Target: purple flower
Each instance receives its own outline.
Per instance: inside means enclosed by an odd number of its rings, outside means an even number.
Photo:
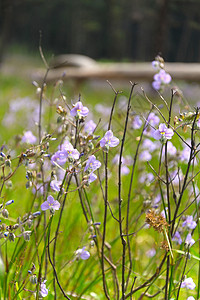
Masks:
[[[148,161],[152,159],[152,155],[148,152],[150,151],[145,150],[141,152],[139,156],[139,159],[142,161]]]
[[[46,281],[46,280],[42,282],[44,283],[41,283],[40,290],[39,294],[40,292],[40,296],[45,297],[48,295],[48,289],[46,287],[46,283],[45,285]]]
[[[121,169],[121,173],[122,175],[126,175],[129,174],[130,170],[129,169],[125,164],[131,164],[132,162],[132,158],[130,156],[126,156],[126,158],[122,157],[121,158],[122,164]],[[120,155],[118,154],[116,154],[112,161],[113,164],[118,165],[119,165],[119,161]]]
[[[129,168],[125,165],[122,165],[121,170],[121,174],[124,175],[128,175],[130,172]]]
[[[169,84],[171,81],[171,77],[168,73],[164,72],[166,71],[162,69],[159,71],[160,72],[154,75],[154,80],[160,82],[164,84]]]
[[[86,260],[90,257],[90,253],[84,249],[87,247],[83,247],[82,249],[78,249],[75,253],[76,254],[76,258],[79,259],[81,258],[82,260]]]
[[[159,70],[160,68],[160,62],[156,60],[152,61],[152,66],[155,70]]]
[[[156,196],[155,197],[153,200],[153,205],[155,206],[159,205],[158,204],[161,200],[161,195],[159,194]]]
[[[177,230],[172,238],[172,241],[174,241],[180,245],[182,244],[182,240],[179,232]]]
[[[191,289],[191,290],[195,289],[196,285],[195,284],[193,281],[194,280],[190,277],[188,278],[186,278],[181,284],[181,288]]]
[[[85,117],[88,115],[89,111],[90,110],[86,107],[84,107],[81,101],[78,101],[74,106],[72,110],[70,112],[71,116],[75,117],[77,116],[78,118]]]
[[[130,155],[126,155],[128,156],[124,157],[124,162],[123,163],[129,166],[131,166],[133,164],[133,160],[131,156]]]
[[[154,179],[154,175],[151,173],[146,173],[148,174],[145,173],[144,175],[140,177],[139,182],[141,183],[150,184]]]
[[[174,134],[173,130],[171,128],[167,128],[165,124],[163,123],[162,122],[159,126],[159,129],[154,131],[153,136],[156,140],[159,140],[164,141],[170,139],[171,139]]]
[[[192,296],[190,296],[186,299],[189,300],[194,300],[196,299]]]
[[[151,112],[148,117],[147,120],[150,125],[154,127],[159,124],[160,120],[159,118],[155,113]]]
[[[47,201],[43,202],[41,205],[41,210],[45,211],[46,210],[50,209],[51,211],[51,209],[55,210],[59,210],[60,207],[60,203],[56,200],[54,200],[53,196],[49,195],[47,198]]]
[[[111,108],[101,104],[97,104],[95,107],[95,110],[99,113],[104,115],[105,116],[109,116],[110,114]]]
[[[161,86],[161,82],[159,81],[153,81],[152,83],[152,87],[156,90],[160,90]]]
[[[50,185],[53,190],[59,192],[60,190],[60,186],[61,188],[62,181],[58,181],[56,176],[55,175],[55,179],[51,181]]]
[[[167,147],[167,151],[168,155],[173,156],[175,156],[177,152],[177,150],[175,146],[169,141],[168,142]],[[165,152],[165,148],[164,148],[162,154],[164,158]]]
[[[149,139],[148,140],[147,138],[143,140],[143,142],[142,146],[144,149],[148,149],[149,152],[152,152],[158,148],[158,144],[160,143],[158,143],[154,141],[154,142]]]
[[[28,132],[25,132],[21,140],[23,143],[34,144],[36,143],[37,139],[32,133],[31,131],[26,131]]]
[[[134,118],[133,122],[132,123],[132,127],[133,129],[137,129],[141,128],[142,124],[142,121],[140,117],[136,115]]]
[[[155,256],[156,252],[157,251],[153,248],[149,250],[146,252],[147,257],[151,257],[150,258],[154,256]]]
[[[67,159],[66,153],[63,151],[58,151],[53,155],[52,155],[51,159],[52,163],[56,162],[57,164],[62,165],[66,163]]]
[[[67,158],[71,159],[75,159],[75,160],[79,159],[80,155],[79,151],[76,148],[75,150],[71,143],[67,140],[65,140],[65,141],[61,146],[61,150],[66,157]]]
[[[88,181],[89,184],[96,180],[97,178],[97,177],[92,171],[89,176]]]
[[[104,147],[108,149],[110,148],[108,147],[116,147],[119,143],[119,139],[113,136],[113,132],[110,130],[106,132],[104,136],[100,141],[100,145],[103,149]]]
[[[86,133],[91,134],[93,133],[97,125],[95,124],[93,120],[91,120],[86,123],[84,128]]]
[[[191,233],[189,233],[186,238],[185,243],[188,244],[189,248],[190,247],[195,243],[195,240],[192,238]]]
[[[193,216],[187,216],[186,219],[182,224],[183,227],[185,227],[185,226],[189,229],[194,229],[197,225],[198,224],[194,221],[193,220]]]
[[[162,86],[170,83],[171,81],[171,77],[167,72],[166,74],[165,70],[161,69],[158,73],[154,75],[154,80],[152,84],[152,85],[155,90],[159,90]]]
[[[89,157],[86,164],[84,171],[89,170],[87,171],[91,171],[93,172],[99,168],[100,168],[101,164],[101,162],[97,160],[95,156],[93,155],[89,156]]]
[[[112,160],[112,163],[118,165],[119,165],[119,161],[120,155],[118,154],[116,154]],[[123,156],[121,158],[122,164],[124,164],[125,160]]]

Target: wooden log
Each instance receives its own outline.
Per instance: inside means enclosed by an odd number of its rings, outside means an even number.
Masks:
[[[83,66],[78,68],[74,67],[64,68],[59,68],[50,70],[47,80],[50,82],[55,81],[61,78],[61,76],[63,80],[73,79],[72,80],[82,81],[90,79],[95,79],[108,80],[115,79],[129,81],[145,81],[152,82],[155,72],[150,63],[98,63],[93,65]],[[183,80],[187,81],[200,82],[200,64],[196,63],[166,63],[165,68],[166,72],[170,73],[170,74],[174,80]],[[35,75],[37,80],[42,79],[44,74],[44,70],[39,70]],[[62,77],[63,73],[66,75]]]

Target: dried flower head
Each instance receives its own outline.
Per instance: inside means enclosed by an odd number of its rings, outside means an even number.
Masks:
[[[163,230],[165,229],[163,228],[168,226],[168,224],[166,220],[162,215],[155,212],[155,210],[149,210],[149,211],[146,215],[146,223],[150,225],[150,227],[153,227],[155,231],[162,232]]]
[[[161,247],[160,248],[167,251],[168,253],[169,249],[169,246],[166,240],[165,240],[161,242]]]

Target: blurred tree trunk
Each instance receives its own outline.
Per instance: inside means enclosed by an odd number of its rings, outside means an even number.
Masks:
[[[1,15],[2,21],[1,25],[0,42],[0,64],[2,63],[4,54],[9,40],[10,33],[12,21],[13,8],[12,5],[12,0],[2,0],[0,9],[2,13],[2,17]]]
[[[187,56],[187,53],[189,45],[191,33],[191,30],[189,22],[190,22],[190,17],[185,18],[182,30],[181,38],[179,43],[178,48],[176,60],[182,61],[186,61],[185,60]]]
[[[158,11],[158,18],[156,27],[155,38],[154,55],[156,55],[160,52],[164,57],[165,51],[165,46],[166,37],[168,30],[168,16],[169,6],[170,0],[160,0],[160,7]]]

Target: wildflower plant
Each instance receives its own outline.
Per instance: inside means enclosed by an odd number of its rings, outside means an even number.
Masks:
[[[63,83],[60,78],[52,88],[54,93],[48,93],[47,81],[49,68],[44,59],[47,69],[43,84],[34,83],[38,100],[37,120],[36,124],[30,129],[25,127],[23,132],[10,142],[2,143],[0,155],[1,166],[0,189],[0,241],[1,245],[0,266],[0,292],[4,299],[16,299],[29,298],[40,299],[47,297],[54,299],[88,299],[92,297],[106,299],[140,299],[144,297],[159,299],[199,299],[200,293],[200,261],[198,256],[199,250],[199,171],[198,167],[200,142],[199,133],[199,108],[179,108],[180,114],[174,112],[173,107],[177,104],[176,91],[171,90],[170,100],[166,100],[161,96],[164,108],[156,104],[144,93],[145,108],[137,112],[134,106],[136,84],[130,82],[130,92],[123,105],[118,102],[121,93],[110,84],[114,97],[111,107],[106,106],[106,113],[101,104],[98,108],[98,113],[103,113],[101,120],[97,120],[94,111],[91,121],[91,106],[80,96],[72,101],[63,93]],[[157,72],[154,85],[160,91],[171,82],[171,76],[164,71],[164,60],[159,57],[152,63]],[[15,111],[18,103],[14,103],[14,108],[9,107],[9,111]]]

